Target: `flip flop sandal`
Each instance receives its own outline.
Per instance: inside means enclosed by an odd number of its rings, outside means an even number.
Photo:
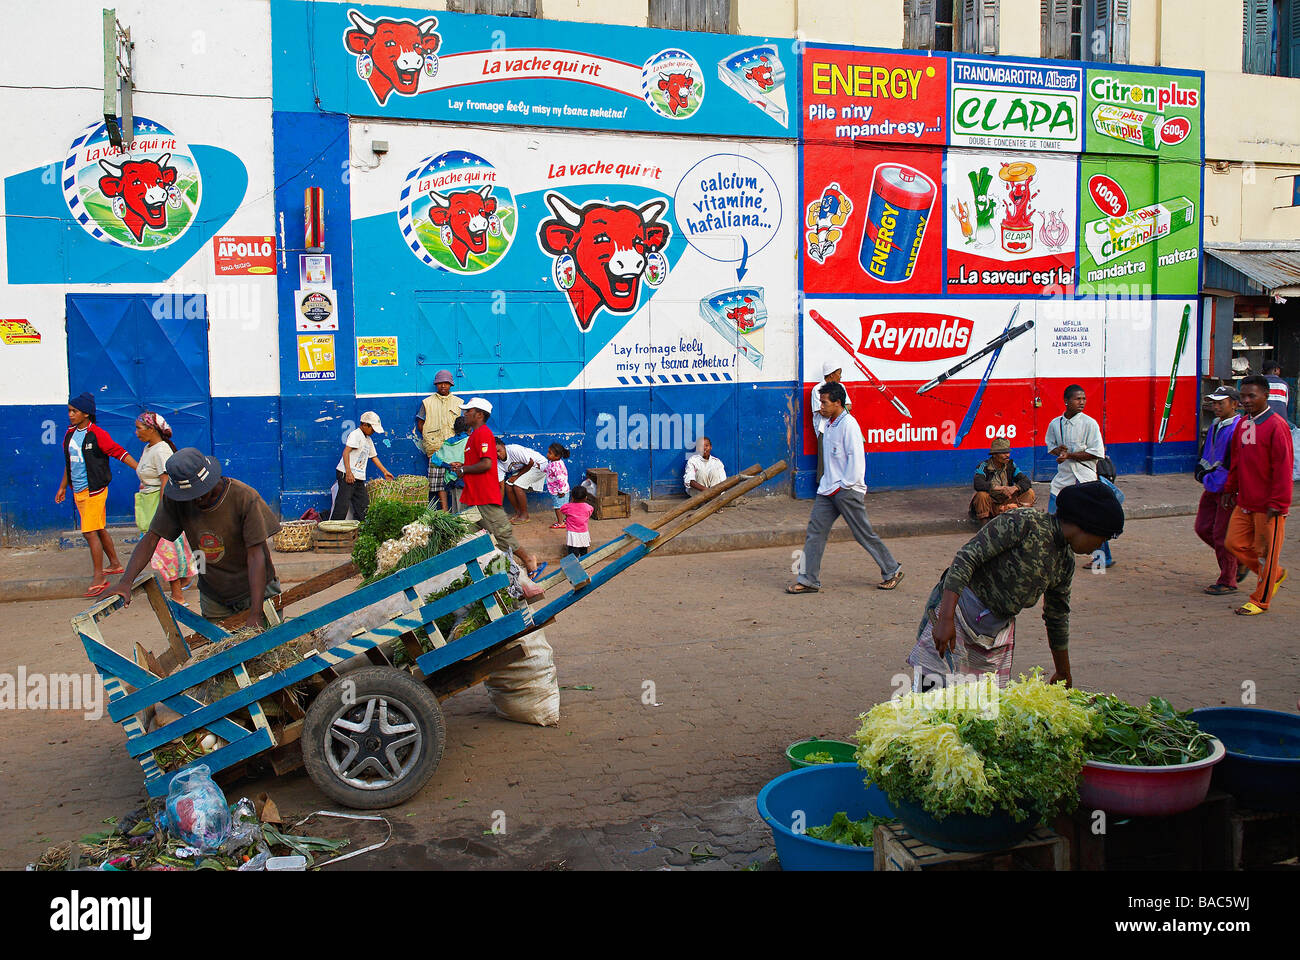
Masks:
[[[109,575],[116,574],[121,574],[125,572],[124,568],[118,565],[117,567],[105,569],[104,573]]]
[[[528,573],[530,579],[535,579],[544,574],[549,562],[542,562],[532,571]]]
[[[896,588],[902,580],[904,576],[904,572],[900,569],[890,578],[878,584],[878,589],[885,590],[892,590]]]
[[[1264,614],[1266,610],[1258,606],[1253,601],[1249,601],[1233,612],[1239,615],[1250,616]]]
[[[1215,584],[1204,588],[1203,592],[1210,595],[1219,596],[1238,592],[1238,588],[1220,584]]]
[[[1284,568],[1281,572],[1277,580],[1274,584],[1270,593],[1270,601],[1276,594],[1281,585],[1288,579],[1288,573]]]
[[[530,522],[531,518],[520,519],[516,517],[517,518],[511,518],[510,523],[513,525],[522,525]]]
[[[108,582],[103,584],[93,585],[82,596],[85,598],[98,598],[109,586]]]
[[[800,583],[796,583],[787,587],[785,591],[787,594],[796,595],[820,592],[819,588],[806,585]]]
[[[550,529],[565,529],[566,524],[562,522],[557,522],[550,525]]]

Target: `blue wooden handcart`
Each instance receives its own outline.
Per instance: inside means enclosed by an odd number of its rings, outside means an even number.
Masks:
[[[167,638],[168,648],[156,655],[137,642],[127,654],[106,643],[100,626],[124,605],[120,596],[105,599],[73,618],[73,630],[104,681],[109,717],[125,729],[128,754],[140,762],[150,797],[166,796],[174,775],[199,763],[231,775],[255,760],[267,760],[276,774],[304,766],[316,786],[337,802],[357,808],[386,808],[412,797],[432,776],[444,754],[445,728],[439,702],[478,683],[525,655],[516,641],[552,622],[556,615],[686,529],[787,469],[784,460],[760,473],[757,464],[658,519],[658,528],[682,516],[681,523],[662,531],[635,523],[582,559],[567,555],[553,573],[536,583],[555,597],[507,613],[496,598],[509,585],[506,573],[488,574],[479,560],[494,551],[487,533],[237,643],[227,630],[168,600],[152,573],[143,574],[132,587],[147,598]],[[301,649],[321,628],[375,604],[401,596],[403,611],[326,649]],[[277,610],[355,575],[348,562],[266,603],[269,622],[279,621]],[[462,636],[449,640],[438,627],[440,617],[481,601],[489,622]],[[420,596],[418,585],[463,566],[470,583],[429,603]],[[235,686],[207,704],[186,692],[230,674]],[[298,659],[288,667],[258,672],[268,652],[294,646]],[[178,762],[176,746],[211,736],[215,749]],[[177,716],[151,730],[160,705]],[[220,644],[216,647],[194,654],[201,644]]]
[[[125,729],[128,753],[141,764],[150,797],[166,796],[172,777],[199,762],[214,772],[229,771],[265,754],[278,774],[303,763],[314,782],[335,801],[361,809],[387,807],[408,799],[429,780],[441,759],[446,735],[439,701],[473,685],[523,655],[515,641],[545,625],[559,613],[643,557],[659,532],[633,523],[619,537],[592,553],[586,565],[568,556],[546,587],[567,586],[558,597],[506,613],[495,597],[509,585],[506,573],[486,574],[479,560],[494,549],[487,533],[200,660],[192,659],[191,646],[226,641],[231,633],[166,598],[152,573],[142,574],[132,592],[145,594],[168,638],[168,649],[157,657],[137,642],[129,654],[114,649],[103,639],[102,623],[124,605],[120,596],[104,600],[72,619],[75,633],[104,681],[110,718]],[[254,677],[248,663],[283,645],[299,643],[335,620],[400,593],[410,605],[406,611],[327,649],[311,651],[291,667]],[[205,731],[225,744],[188,763],[163,770],[155,754]],[[482,600],[490,622],[450,642],[437,627],[439,617]],[[429,604],[422,601],[416,585],[464,565],[470,584]],[[185,692],[220,675],[232,673],[238,689],[212,702],[203,703]],[[160,703],[179,716],[150,731],[148,720]],[[318,580],[318,584],[337,583],[354,570],[349,563]],[[620,556],[593,573],[589,567],[616,553]],[[430,650],[420,644],[415,631],[424,631]],[[183,627],[196,632],[187,642]],[[268,600],[268,620],[276,613]]]

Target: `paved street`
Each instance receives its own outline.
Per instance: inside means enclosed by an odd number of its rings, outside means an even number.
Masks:
[[[878,573],[855,543],[832,543],[826,554],[823,594],[790,598],[780,592],[791,577],[791,547],[648,559],[567,613],[549,631],[562,685],[593,690],[563,690],[560,727],[544,730],[497,719],[481,687],[444,702],[448,725],[447,754],[433,780],[414,800],[390,811],[395,836],[387,849],[352,862],[357,867],[652,868],[693,865],[720,870],[764,863],[771,852],[770,836],[755,812],[754,797],[763,783],[785,770],[784,746],[809,735],[848,736],[858,714],[891,694],[910,647],[924,598],[964,535],[901,538],[890,543],[908,575],[896,593],[875,590]],[[1074,589],[1071,645],[1076,683],[1136,700],[1160,693],[1181,707],[1241,702],[1243,684],[1253,685],[1259,706],[1295,711],[1300,682],[1295,630],[1300,584],[1284,586],[1268,615],[1249,619],[1233,616],[1233,600],[1200,594],[1214,578],[1213,556],[1193,535],[1190,516],[1133,521],[1114,547],[1118,565],[1101,576],[1080,569]],[[105,718],[90,723],[73,712],[0,711],[0,787],[7,816],[0,824],[0,867],[19,868],[55,842],[98,830],[103,819],[136,808],[143,798],[139,768],[126,756],[121,730]],[[67,624],[82,600],[0,604],[5,626],[0,671],[84,672],[89,667]],[[303,774],[239,784],[235,796],[268,790],[287,815],[332,807]],[[1016,671],[1051,663],[1041,619],[1036,611],[1020,618]],[[151,614],[140,604],[106,624],[106,636],[160,642]],[[496,810],[505,815],[506,834],[488,836]],[[1300,559],[1294,526],[1286,550]]]

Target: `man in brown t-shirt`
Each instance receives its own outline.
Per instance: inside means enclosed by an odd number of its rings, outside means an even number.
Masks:
[[[195,550],[199,565],[200,614],[211,620],[222,619],[252,607],[251,597],[273,597],[280,592],[267,540],[280,529],[280,523],[258,492],[240,481],[222,476],[219,462],[194,448],[183,448],[169,458],[165,467],[169,480],[149,530],[135,547],[124,573],[113,591],[129,603],[132,582],[150,561],[159,540],[174,540],[183,532]],[[260,602],[249,616],[246,624],[260,626],[265,622]]]

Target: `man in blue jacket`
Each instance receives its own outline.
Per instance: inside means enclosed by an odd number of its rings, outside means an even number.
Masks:
[[[1204,487],[1195,521],[1195,531],[1199,538],[1214,550],[1221,571],[1217,582],[1204,588],[1205,593],[1218,596],[1237,592],[1238,560],[1224,544],[1232,509],[1223,506],[1222,493],[1228,474],[1230,441],[1239,419],[1238,410],[1239,392],[1231,386],[1221,386],[1205,398],[1216,418],[1211,425],[1205,437],[1195,475]]]

